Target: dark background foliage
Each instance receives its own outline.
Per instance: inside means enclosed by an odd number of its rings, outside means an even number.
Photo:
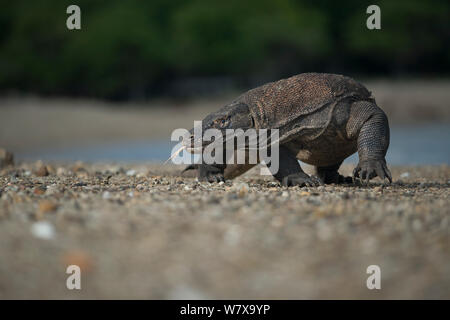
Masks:
[[[226,88],[246,87],[298,73],[310,71],[344,73],[350,75],[393,77],[441,77],[450,74],[450,2],[434,0],[382,1],[348,1],[234,0],[221,1],[201,0],[186,1],[176,0],[153,0],[149,1],[129,0],[81,0],[76,2],[61,0],[16,1],[2,1],[0,13],[0,90],[5,93],[13,91],[52,95],[86,96],[111,99],[142,99],[162,95],[182,95],[210,93]],[[82,30],[70,31],[66,28],[66,7],[75,3],[81,7]],[[366,9],[372,3],[381,7],[381,30],[367,30],[366,25]]]

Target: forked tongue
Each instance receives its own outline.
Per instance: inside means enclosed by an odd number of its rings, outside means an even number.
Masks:
[[[186,146],[182,146],[182,147],[173,153],[164,163],[164,165],[168,163],[167,162],[171,161],[174,158],[185,149],[186,149]]]

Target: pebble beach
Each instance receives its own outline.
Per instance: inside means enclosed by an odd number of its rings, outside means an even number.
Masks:
[[[271,177],[261,176],[256,168],[236,179],[216,184],[198,182],[192,174],[181,175],[181,166],[153,164],[65,163],[20,162],[0,169],[0,299],[104,299],[108,298],[129,299],[411,299],[450,298],[450,169],[449,165],[431,166],[392,166],[393,184],[385,184],[376,178],[368,185],[329,185],[310,188],[283,188]],[[78,265],[81,270],[81,290],[69,290],[66,286],[68,265]],[[367,267],[375,264],[381,269],[381,290],[367,289]],[[350,175],[353,165],[344,165],[341,174]]]

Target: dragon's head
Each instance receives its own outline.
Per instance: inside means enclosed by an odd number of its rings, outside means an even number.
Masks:
[[[201,134],[197,134],[200,130],[200,125],[191,129],[188,136],[183,139],[183,145],[189,152],[196,153],[201,152],[203,148],[213,142],[209,138],[205,138],[205,134],[209,128],[219,130],[225,142],[226,129],[241,129],[245,130],[254,127],[254,121],[246,104],[239,102],[234,102],[210,114],[201,121]]]

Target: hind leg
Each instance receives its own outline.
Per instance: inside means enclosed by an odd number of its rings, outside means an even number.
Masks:
[[[317,176],[321,179],[323,183],[328,184],[333,184],[352,183],[352,178],[350,177],[345,177],[339,174],[338,170],[342,163],[342,161],[337,164],[328,166],[320,167],[316,166],[315,168],[315,172]]]

